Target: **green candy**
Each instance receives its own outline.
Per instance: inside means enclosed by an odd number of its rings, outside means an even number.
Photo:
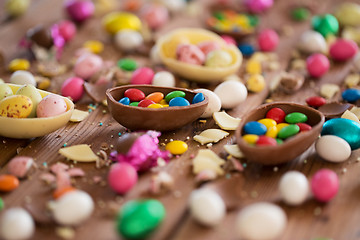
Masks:
[[[132,102],[128,105],[137,107],[139,103],[140,102]]]
[[[334,16],[330,14],[327,14],[323,16],[317,16],[313,17],[312,22],[312,26],[314,30],[320,33],[325,37],[326,37],[329,35],[335,35],[338,33],[339,29],[339,25],[338,21]]]
[[[224,13],[219,11],[220,12],[214,12],[213,16],[217,19],[220,20],[224,20],[225,18],[225,17]]]
[[[276,138],[277,145],[279,145],[283,144],[283,140],[282,139]]]
[[[299,123],[303,123],[307,121],[308,119],[306,115],[302,113],[298,112],[292,112],[294,113],[287,114],[285,117],[285,121],[288,123],[292,124]]]
[[[122,59],[118,61],[118,67],[122,69],[122,70],[129,71],[133,71],[137,69],[137,65],[136,61],[135,61],[131,59]]]
[[[0,210],[2,210],[4,208],[5,204],[2,198],[0,196]]]
[[[259,18],[255,15],[248,15],[248,19],[250,24],[252,27],[256,27],[257,26],[259,22]]]
[[[122,208],[117,217],[116,224],[117,231],[124,237],[127,239],[143,239],[149,236],[158,225],[162,222],[165,217],[166,212],[164,206],[157,200],[152,199],[148,200],[137,200],[131,201],[125,204]]]
[[[281,139],[285,139],[295,135],[300,131],[300,127],[299,126],[294,124],[290,124],[290,125],[285,127],[280,130],[277,137]]]
[[[175,98],[176,97],[185,97],[186,93],[185,95],[185,92],[181,91],[173,91],[169,93],[168,93],[165,98],[166,102],[169,103],[171,99]]]
[[[292,10],[294,11],[291,12],[292,18],[293,20],[298,21],[302,21],[306,20],[310,16],[310,12],[307,8],[303,7],[299,7]]]

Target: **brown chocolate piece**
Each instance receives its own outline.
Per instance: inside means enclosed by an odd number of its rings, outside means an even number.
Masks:
[[[38,45],[42,47],[50,49],[49,48],[53,46],[53,41],[51,36],[50,29],[46,29],[43,25],[38,25],[33,28],[29,29],[26,34],[28,38]]]
[[[266,165],[274,165],[290,161],[296,158],[312,145],[319,135],[325,120],[324,115],[320,112],[307,106],[288,102],[274,102],[276,103],[265,104],[260,106],[243,117],[236,131],[236,135],[237,143],[240,149],[249,161],[257,162]],[[306,123],[312,126],[312,130],[300,133],[284,141],[283,144],[275,146],[251,146],[241,138],[244,133],[243,128],[245,124],[251,121],[256,121],[265,117],[267,112],[271,109],[276,107],[280,108],[287,114],[294,112],[300,112],[304,114],[308,117],[308,121]]]
[[[125,91],[130,88],[135,88],[141,90],[147,95],[154,92],[161,92],[165,95],[173,91],[182,91],[186,94],[185,98],[191,103],[193,98],[196,94],[194,91],[182,88],[162,87],[147,85],[126,85],[124,86],[108,89],[106,93],[109,110],[115,120],[125,127],[134,130],[150,130],[167,131],[177,129],[192,122],[201,116],[201,115],[205,110],[208,103],[208,99],[205,95],[205,100],[199,103],[180,107],[170,107],[157,109],[137,107],[125,105],[118,102],[124,95]]]
[[[90,97],[92,99],[96,102],[99,103],[106,99],[106,90],[113,87],[114,85],[114,84],[111,80],[110,82],[99,84],[95,84],[87,82],[84,83],[84,87],[85,91]]]
[[[301,74],[294,72],[289,73],[285,72],[284,71],[281,75],[280,82],[278,87],[283,91],[288,94],[291,94],[299,90],[302,86],[305,80],[304,76],[301,75]]]
[[[353,107],[353,104],[348,103],[333,102],[325,104],[318,108],[319,111],[323,113],[326,118],[335,118],[339,117],[347,110]]]
[[[120,137],[117,143],[116,149],[118,153],[125,154],[129,151],[133,144],[142,134],[140,133],[127,133],[129,134],[124,134],[124,135]]]

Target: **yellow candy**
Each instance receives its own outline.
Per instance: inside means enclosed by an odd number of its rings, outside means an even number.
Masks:
[[[354,41],[358,44],[360,45],[360,28],[348,27],[347,27],[343,29],[342,33],[342,37],[346,39],[349,39]]]
[[[115,34],[119,31],[126,29],[128,29],[138,31],[141,29],[142,25],[140,19],[135,15],[131,13],[123,12],[114,12],[109,14],[108,14],[103,18],[103,22],[102,22],[105,29],[105,30],[111,34]]]
[[[30,98],[22,95],[15,95],[7,97],[0,101],[0,116],[4,117],[19,118],[27,118],[30,114],[32,110],[33,106],[33,104]]]
[[[266,85],[265,80],[263,76],[259,74],[255,74],[250,76],[246,84],[247,85],[247,89],[252,92],[256,92],[254,93],[260,92],[264,89]]]
[[[150,108],[163,108],[164,106],[160,104],[151,104],[147,107]]]
[[[266,127],[268,129],[277,125],[276,121],[272,119],[269,118],[266,118],[258,120],[258,122],[264,124]]]
[[[104,48],[104,46],[102,42],[94,40],[89,40],[84,43],[84,47],[87,49],[88,49],[93,53],[97,54],[102,52]]]
[[[246,66],[246,72],[249,74],[261,74],[262,70],[261,63],[259,61],[253,60],[249,60]]]
[[[278,130],[276,126],[273,126],[269,128],[266,133],[266,136],[273,138],[277,138],[276,137],[278,133]]]
[[[348,3],[343,3],[339,6],[335,12],[335,16],[341,25],[358,26],[360,26],[360,20],[359,22],[360,16],[360,5],[355,3],[351,3],[347,2]]]
[[[281,123],[277,124],[277,130],[279,131],[283,128],[289,125],[290,124],[284,123]]]
[[[247,142],[249,144],[255,144],[259,137],[258,135],[252,134],[247,134],[243,136],[242,135],[243,140]]]
[[[14,72],[18,70],[28,70],[30,67],[30,62],[28,60],[24,59],[16,59],[12,60],[9,64],[8,68],[9,70]]]
[[[51,82],[49,78],[42,78],[37,82],[37,86],[39,89],[46,90],[50,87],[51,83]]]
[[[166,145],[166,150],[168,150],[171,154],[175,155],[179,155],[185,153],[187,151],[188,147],[188,146],[185,142],[177,140],[170,142]]]
[[[25,13],[27,10],[30,4],[30,0],[7,0],[5,5],[5,9],[9,15],[14,16],[12,17],[17,17]]]

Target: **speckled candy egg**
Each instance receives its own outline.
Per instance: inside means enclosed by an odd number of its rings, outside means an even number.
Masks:
[[[232,56],[227,52],[223,50],[215,50],[210,52],[206,55],[205,66],[208,67],[217,68],[226,67],[232,64]]]
[[[292,205],[299,205],[303,203],[306,199],[310,191],[309,183],[307,179],[303,173],[296,171],[289,171],[282,176],[279,183],[279,188],[280,194],[282,198],[287,204]]]
[[[238,105],[246,99],[247,95],[247,90],[244,84],[238,81],[230,80],[222,83],[215,88],[214,92],[220,99],[222,104],[222,108],[226,108],[227,109],[236,107]]]
[[[167,71],[161,71],[157,73],[156,73],[153,78],[152,81],[152,85],[156,86],[167,87],[175,87],[175,78],[173,74]]]
[[[125,51],[132,51],[136,49],[142,45],[144,41],[143,37],[142,36],[139,32],[134,30],[126,29],[127,30],[122,30],[115,34],[115,43],[118,48]]]
[[[18,90],[16,93],[16,95],[21,95],[26,96],[30,98],[33,104],[33,107],[31,112],[29,116],[27,117],[36,117],[36,111],[38,104],[42,99],[41,95],[40,94],[36,88],[32,85],[31,85],[28,84],[24,86],[18,89]]]
[[[84,80],[80,78],[76,77],[70,77],[72,78],[68,78],[62,85],[61,90],[61,94],[66,97],[72,97],[70,98],[74,101],[76,101],[80,100],[84,92],[83,83],[84,85]]]
[[[94,209],[94,203],[91,197],[88,193],[79,190],[75,190],[65,194],[58,199],[54,204],[52,209],[53,211],[53,215],[56,221],[61,224],[66,225],[78,225],[90,217]]]
[[[242,209],[239,213],[236,219],[235,225],[237,234],[240,239],[255,240],[263,240],[278,239],[281,235],[285,229],[287,222],[287,218],[285,212],[281,208],[276,205],[269,203],[264,202],[260,202],[248,206]]]
[[[221,101],[219,97],[213,92],[211,90],[205,89],[196,89],[193,91],[202,93],[208,97],[208,104],[204,112],[200,117],[201,118],[205,118],[212,117],[213,113],[216,112],[220,111],[221,107]]]
[[[337,136],[333,135],[325,135],[318,139],[315,145],[316,152],[317,152],[319,156],[328,161],[333,162],[341,162],[345,161],[350,157],[351,153],[351,148],[349,144],[343,139]]]
[[[27,211],[19,207],[11,208],[5,211],[1,219],[1,235],[3,239],[8,240],[28,239],[32,236],[35,230],[35,224],[32,217]]]
[[[0,83],[0,101],[5,98],[9,96],[12,96],[13,94],[12,89],[6,84],[2,83],[1,85]]]
[[[30,85],[36,86],[36,81],[34,77],[30,72],[22,70],[18,70],[11,75],[10,80],[11,83],[21,85],[28,84],[32,84]]]
[[[0,116],[6,117],[17,118],[27,118],[30,114],[32,110],[33,106],[33,104],[30,98],[25,96],[19,95],[14,95],[6,98],[0,101]]]
[[[145,21],[150,28],[154,29],[158,28],[162,26],[167,22],[169,18],[169,14],[167,8],[161,5],[152,4],[148,4],[143,7],[140,13],[140,17]]]
[[[67,106],[65,100],[60,96],[53,94],[51,94],[46,96],[42,99],[38,105],[37,110],[37,117],[51,117],[59,115],[66,112],[67,108]]]
[[[102,69],[103,65],[103,61],[102,58],[95,54],[87,53],[89,54],[84,54],[78,58],[75,64],[74,69],[74,73],[79,77],[84,79],[88,79],[89,78]]]

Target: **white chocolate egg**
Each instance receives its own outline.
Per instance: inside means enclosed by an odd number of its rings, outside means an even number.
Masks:
[[[230,109],[235,107],[237,106],[247,98],[247,89],[244,84],[238,81],[230,80],[229,80],[220,84],[215,88],[214,93],[220,98],[221,102],[221,107],[226,109]]]
[[[213,92],[211,90],[205,89],[195,89],[194,91],[203,93],[205,95],[208,97],[208,105],[205,110],[204,113],[199,117],[202,118],[207,118],[212,117],[213,113],[216,112],[220,111],[221,107],[221,101],[219,97]]]
[[[7,210],[2,217],[1,222],[1,234],[2,238],[6,240],[10,240],[29,239],[33,234],[35,229],[35,225],[32,217],[27,211],[22,208],[17,207],[15,208],[11,208]]]
[[[279,188],[280,194],[284,202],[290,205],[299,205],[303,203],[306,199],[309,193],[309,183],[305,175],[300,172],[296,171],[289,171],[282,176],[279,183]]]
[[[351,153],[351,148],[349,144],[343,139],[337,136],[333,135],[326,135],[321,137],[316,141],[315,147],[317,154],[325,160],[332,162],[341,162],[345,161],[350,157]]]

